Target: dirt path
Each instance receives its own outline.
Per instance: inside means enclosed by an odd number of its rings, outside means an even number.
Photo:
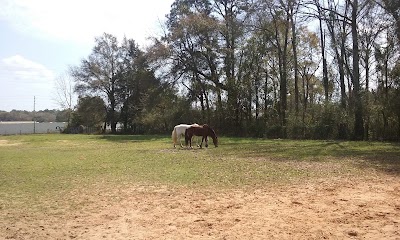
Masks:
[[[343,179],[333,179],[287,186],[242,190],[193,190],[186,188],[176,188],[148,186],[123,186],[107,191],[96,191],[96,189],[78,189],[60,201],[48,201],[42,203],[43,211],[33,213],[17,211],[5,213],[10,215],[9,220],[0,223],[0,239],[400,239],[400,177],[387,176],[365,180]]]

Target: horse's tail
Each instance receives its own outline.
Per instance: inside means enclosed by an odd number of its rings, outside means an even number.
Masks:
[[[172,132],[172,139],[174,146],[174,148],[177,142],[177,135],[175,127],[174,130]]]

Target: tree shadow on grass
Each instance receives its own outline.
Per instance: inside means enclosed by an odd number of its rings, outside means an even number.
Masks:
[[[385,152],[383,153],[375,152],[370,155],[365,155],[358,158],[359,161],[355,161],[354,163],[357,167],[362,168],[373,168],[380,171],[386,172],[386,173],[400,176],[400,154],[397,152]]]
[[[150,141],[167,140],[167,137],[164,135],[104,135],[99,138],[109,141],[116,142],[141,142]]]
[[[233,140],[229,139],[224,147],[230,148],[227,152],[228,155],[237,156],[250,159],[260,159],[264,158],[273,161],[334,161],[340,161],[344,159],[351,160],[351,163],[360,168],[373,168],[391,174],[400,175],[400,143],[361,142],[324,141],[304,141],[282,140],[255,140],[254,142],[248,141]]]

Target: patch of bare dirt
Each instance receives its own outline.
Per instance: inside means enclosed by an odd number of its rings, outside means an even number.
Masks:
[[[112,189],[103,189],[99,186],[91,189],[77,189],[61,200],[42,202],[43,210],[32,213],[16,210],[12,213],[6,211],[5,220],[0,222],[0,239],[400,239],[400,180],[398,176],[385,176],[366,179],[352,179],[340,178],[283,186],[267,187],[263,189],[240,189],[232,190],[192,189],[181,187],[151,186],[122,186]]]
[[[0,140],[0,147],[3,146],[14,146],[22,144],[19,142],[11,142],[7,140]]]

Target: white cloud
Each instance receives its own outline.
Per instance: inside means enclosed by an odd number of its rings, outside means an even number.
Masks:
[[[25,81],[25,80],[34,79],[47,81],[49,79],[53,79],[54,75],[52,71],[48,70],[45,66],[35,62],[27,59],[19,55],[15,55],[1,60],[1,65],[0,71],[4,71],[13,74],[15,78]]]
[[[1,5],[0,18],[6,21],[22,32],[39,37],[69,41],[85,44],[92,44],[95,37],[100,35],[104,32],[110,33],[115,35],[120,39],[124,36],[135,39],[141,44],[145,43],[145,38],[158,32],[158,19],[162,20],[169,10],[173,0],[156,0],[136,1],[116,0],[112,1],[90,0],[64,0],[60,1],[48,0],[0,0]]]
[[[55,74],[44,66],[40,64],[25,58],[19,55],[8,57],[0,60],[0,75],[2,87],[2,93],[0,96],[0,110],[6,110],[8,111],[13,109],[26,110],[32,110],[33,106],[33,98],[36,96],[38,100],[37,109],[44,109],[50,106],[57,107],[52,103],[52,94],[54,91],[54,82]]]

